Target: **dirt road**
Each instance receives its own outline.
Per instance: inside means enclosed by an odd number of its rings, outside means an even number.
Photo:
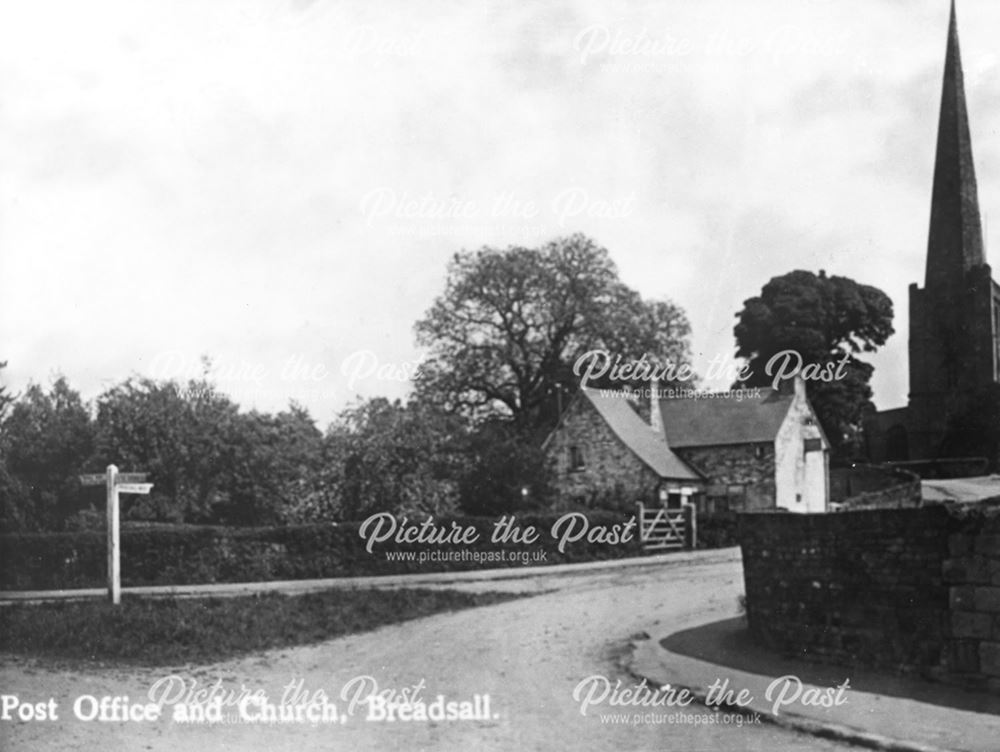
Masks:
[[[265,653],[216,665],[153,670],[117,668],[87,671],[57,671],[7,660],[0,670],[2,693],[17,694],[22,702],[41,702],[53,697],[59,705],[59,721],[0,722],[0,748],[7,750],[289,750],[597,750],[832,750],[848,748],[771,726],[725,725],[696,703],[687,708],[635,708],[596,703],[583,715],[573,690],[588,677],[604,677],[630,687],[635,682],[619,668],[619,658],[629,648],[629,637],[648,630],[674,612],[735,614],[743,582],[739,562],[732,560],[457,585],[464,589],[540,592],[544,594],[485,608],[440,615],[311,646]],[[275,704],[290,681],[311,697],[321,689],[346,722],[312,724],[306,721],[275,725],[239,723],[178,723],[165,716],[154,722],[86,721],[74,718],[73,704],[80,696],[128,696],[130,704],[146,697],[154,683],[170,673],[204,688],[218,681],[228,690],[262,691]],[[349,717],[341,691],[362,675],[372,677],[380,690],[421,687],[415,694],[430,706],[439,694],[447,701],[464,701],[489,695],[489,720],[367,720],[369,705],[358,706]],[[625,722],[612,722],[612,715],[624,712]],[[83,700],[82,714],[90,712],[89,700]]]

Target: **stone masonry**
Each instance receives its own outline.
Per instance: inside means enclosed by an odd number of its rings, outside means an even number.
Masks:
[[[551,457],[559,495],[558,506],[586,506],[590,507],[620,504],[631,510],[638,499],[654,502],[656,488],[660,479],[618,438],[596,410],[592,409],[586,400],[573,400],[563,417],[563,431],[556,432],[547,453]],[[582,460],[582,467],[573,468],[573,446]]]
[[[745,512],[773,508],[775,499],[775,457],[774,444],[763,442],[758,444],[708,447],[690,447],[676,450],[677,454],[711,481],[713,488],[709,488],[709,493],[716,492],[714,486],[740,486],[745,496]],[[725,489],[719,488],[718,493],[725,493]]]
[[[808,656],[818,661],[886,669],[892,672],[911,673],[1000,694],[1000,507],[986,503],[967,508],[932,506],[914,509],[880,509],[821,515],[749,514],[740,516],[740,531],[750,632],[762,643],[783,652]]]

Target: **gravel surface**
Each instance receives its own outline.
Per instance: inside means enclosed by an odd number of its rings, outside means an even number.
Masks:
[[[713,715],[696,704],[684,709],[594,706],[583,716],[573,690],[585,678],[598,674],[629,687],[635,682],[620,668],[633,636],[653,630],[658,622],[680,612],[690,615],[736,605],[743,586],[739,560],[708,553],[703,561],[577,574],[545,575],[528,579],[453,584],[447,587],[466,590],[499,590],[535,593],[533,597],[484,608],[434,616],[310,646],[269,652],[210,666],[188,666],[165,669],[105,668],[62,670],[8,658],[0,667],[0,688],[27,703],[54,698],[59,705],[58,722],[0,722],[0,750],[296,750],[686,750],[835,750],[849,747],[769,726],[707,725]],[[432,702],[439,693],[454,701],[489,694],[492,719],[471,721],[366,721],[363,706],[342,724],[181,724],[165,718],[154,722],[87,722],[73,718],[72,703],[81,695],[145,698],[154,682],[170,673],[207,687],[219,680],[226,689],[262,690],[277,704],[285,686],[296,680],[309,695],[321,689],[342,712],[348,703],[338,696],[355,676],[372,676],[380,689],[404,689],[422,683],[420,698]],[[633,711],[686,717],[687,722],[634,722]],[[602,722],[601,713],[628,712],[628,723]]]

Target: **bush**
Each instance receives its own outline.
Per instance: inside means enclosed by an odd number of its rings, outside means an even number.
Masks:
[[[544,453],[539,451],[536,440],[519,433],[506,424],[487,424],[470,440],[473,459],[467,470],[458,480],[459,508],[467,515],[498,515],[536,510],[547,505],[552,496],[551,469]]]
[[[450,571],[608,560],[644,555],[637,528],[632,540],[624,543],[589,542],[585,538],[568,544],[561,553],[551,531],[561,512],[516,514],[514,524],[523,530],[530,525],[538,530],[538,540],[531,544],[490,541],[498,517],[435,517],[435,527],[447,529],[473,527],[479,538],[472,544],[380,543],[369,553],[359,531],[361,523],[242,528],[172,525],[123,528],[121,536],[122,583],[127,586],[201,584],[236,582],[287,580]],[[102,587],[106,584],[106,534],[93,530],[76,532],[0,535],[0,588],[7,590]],[[736,515],[701,518],[698,522],[698,548],[707,548],[736,545]],[[632,514],[589,510],[585,515],[591,530],[600,525],[608,529],[627,522]],[[466,551],[458,560],[419,561],[420,552]],[[406,559],[387,557],[387,553],[411,553]],[[476,561],[472,556],[491,557],[489,561]],[[506,560],[497,560],[500,551],[506,552]],[[424,520],[415,518],[409,522],[417,525]]]
[[[124,528],[121,535],[123,585],[169,585],[284,580],[462,570],[522,565],[521,561],[417,561],[418,552],[457,550],[485,553],[501,551],[544,552],[546,556],[527,563],[567,563],[636,556],[642,553],[637,534],[631,542],[619,544],[589,543],[585,540],[568,544],[562,553],[549,533],[558,513],[517,515],[516,524],[522,528],[534,524],[540,534],[536,544],[492,543],[490,539],[497,518],[435,518],[435,525],[450,529],[453,522],[461,527],[472,526],[479,532],[479,540],[469,545],[398,544],[391,542],[376,545],[369,554],[359,533],[360,523],[254,528],[172,526],[141,529]],[[10,590],[97,587],[106,585],[106,540],[102,531],[0,535],[0,587]],[[622,525],[629,517],[621,514],[593,512],[586,515],[591,525]],[[414,552],[412,560],[387,559],[386,552]]]
[[[721,513],[697,518],[697,548],[701,549],[730,547],[739,545],[738,532],[738,517],[736,513]]]

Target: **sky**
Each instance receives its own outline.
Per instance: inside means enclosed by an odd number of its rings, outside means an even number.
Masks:
[[[579,231],[608,248],[624,282],[649,299],[671,299],[689,313],[694,370],[704,373],[711,359],[732,357],[734,313],[771,278],[797,268],[843,275],[883,289],[894,301],[896,333],[872,360],[875,403],[881,409],[906,404],[907,285],[923,281],[936,131],[948,18],[947,0],[669,0],[655,3],[570,0],[542,3],[285,0],[43,2],[0,4],[0,360],[9,361],[0,378],[15,392],[63,373],[88,401],[129,375],[185,379],[202,373],[201,356],[212,358],[212,379],[245,407],[277,412],[295,399],[323,426],[358,397],[404,397],[422,353],[412,327],[442,291],[449,257],[481,246],[537,245]],[[1000,269],[1000,146],[1000,2],[958,0],[958,19],[981,208],[987,224],[987,257]]]

